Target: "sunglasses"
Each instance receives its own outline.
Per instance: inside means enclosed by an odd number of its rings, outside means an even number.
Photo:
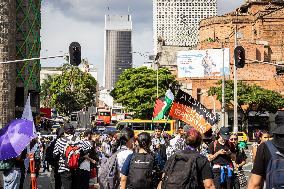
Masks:
[[[237,138],[230,138],[230,141],[237,141]]]

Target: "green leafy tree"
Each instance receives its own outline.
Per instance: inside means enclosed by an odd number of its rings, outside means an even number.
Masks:
[[[284,106],[284,100],[278,92],[265,89],[259,86],[255,85],[250,85],[242,81],[238,81],[237,89],[238,93],[238,110],[243,113],[242,121],[243,125],[248,118],[249,111],[254,111],[260,113],[267,111],[273,113]],[[227,108],[233,107],[234,93],[234,82],[231,80],[227,80],[225,83],[225,101]],[[209,95],[217,95],[217,98],[221,103],[222,99],[222,81],[218,81],[220,82],[216,83],[220,86],[211,87],[208,92]]]
[[[156,71],[145,67],[138,68],[133,68],[125,70],[120,76],[119,81],[115,85],[114,89],[111,91],[111,95],[112,95],[116,102],[120,103],[127,108],[127,110],[131,112],[135,112],[135,117],[143,119],[151,119],[156,98]],[[169,87],[177,84],[175,78],[168,69],[159,69],[158,74],[159,78],[158,82],[159,90],[159,97],[164,96],[166,91]]]
[[[95,98],[97,81],[88,73],[82,72],[78,67],[74,67],[68,64],[66,64],[58,69],[62,71],[62,75],[49,76],[43,83],[41,87],[41,101],[44,106],[49,107],[53,107],[57,109],[61,113],[68,116],[71,112],[80,110],[81,109],[93,105]]]

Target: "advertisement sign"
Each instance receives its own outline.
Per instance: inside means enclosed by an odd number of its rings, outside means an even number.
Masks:
[[[223,54],[223,49],[213,49],[201,50],[179,51],[177,53],[177,60],[178,74],[178,78],[189,77],[195,77],[216,76],[222,76],[223,74],[223,59],[224,61],[224,71],[225,75],[229,75],[230,74],[229,70],[230,60],[229,52],[229,48],[224,48],[224,57]]]

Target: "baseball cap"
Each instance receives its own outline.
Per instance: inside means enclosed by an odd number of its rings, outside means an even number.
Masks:
[[[224,127],[224,126],[220,128],[219,132],[222,138],[226,140],[229,140],[230,136],[230,131],[228,127]]]
[[[65,123],[63,129],[64,127],[64,132],[68,134],[73,134],[75,129],[74,128],[70,123]]]

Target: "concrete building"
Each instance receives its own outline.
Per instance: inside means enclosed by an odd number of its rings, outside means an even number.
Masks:
[[[238,35],[237,43],[245,48],[246,52],[246,64],[244,68],[237,70],[237,74],[238,80],[244,81],[250,84],[256,84],[266,89],[277,91],[284,96],[284,68],[275,64],[284,65],[284,54],[283,50],[284,46],[284,1],[264,0],[258,0],[256,1],[250,0],[234,11],[224,15],[201,20],[199,27],[199,42],[196,49],[205,50],[203,49],[222,48],[230,48],[230,75],[226,79],[234,80],[233,72],[234,60],[233,52],[235,44],[234,39],[235,28],[237,29]],[[178,79],[182,89],[186,91],[195,98],[200,100],[207,108],[211,109],[215,108],[217,112],[221,112],[221,103],[214,97],[208,96],[208,89],[213,86],[222,78],[218,76],[207,76],[197,78],[187,77]],[[176,74],[177,70],[176,51],[183,51],[186,49],[177,49],[177,47],[172,47],[162,46],[159,61],[160,65],[168,67]],[[274,121],[274,116],[266,112],[260,116],[261,121],[249,119],[248,123],[249,131],[253,131],[255,127],[261,129],[269,127],[273,127]],[[233,112],[232,107],[227,107],[226,122],[227,126],[232,126],[233,122]],[[251,112],[251,119],[255,113]],[[265,62],[270,64],[262,63]]]
[[[0,0],[0,7],[1,27],[0,32],[0,60],[4,61],[22,59],[35,57],[39,57],[40,53],[40,38],[41,16],[40,10],[41,6],[41,0],[30,1],[26,0],[21,1],[11,0]],[[4,64],[0,65],[0,123],[0,127],[2,127],[7,123],[16,117],[20,117],[22,113],[25,102],[29,93],[31,94],[31,103],[33,112],[39,112],[39,96],[40,88],[39,79],[40,61],[25,61],[27,62]]]
[[[105,40],[104,59],[105,57],[104,64],[104,84],[106,89],[112,89],[118,80],[120,75],[124,70],[132,67],[132,21],[130,15],[122,15],[124,16],[116,15],[105,15]]]
[[[158,42],[159,38],[164,39],[164,45],[169,46],[181,46],[194,47],[198,42],[198,31],[199,21],[202,19],[218,15],[217,14],[217,0],[202,0],[204,1],[196,0],[153,0],[153,21],[154,43],[154,51],[155,55],[158,51]]]

